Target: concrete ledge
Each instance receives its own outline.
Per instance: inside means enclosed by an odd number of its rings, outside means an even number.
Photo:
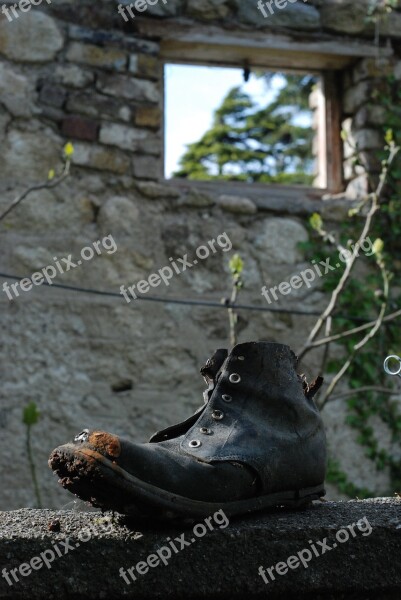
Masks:
[[[196,531],[199,536],[195,541],[176,553],[170,544],[171,555],[167,566],[138,565],[133,572],[137,579],[128,585],[119,574],[120,566],[127,570],[173,542],[179,550],[181,543],[176,538],[190,542],[194,537],[193,524],[157,525],[150,523],[129,523],[119,515],[113,523],[109,513],[103,517],[101,513],[26,509],[0,513],[0,575],[5,567],[13,586],[9,585],[4,577],[0,577],[0,600],[74,599],[78,600],[134,598],[139,599],[231,599],[288,598],[361,599],[374,598],[398,600],[401,596],[401,498],[381,498],[361,501],[319,503],[306,510],[294,512],[281,511],[233,520],[227,525],[222,515],[210,518],[211,528],[206,528],[205,521]],[[290,556],[298,557],[298,567],[292,560],[292,568],[277,566],[278,571],[288,570],[280,576],[274,569],[275,581],[269,579],[268,568],[287,561]],[[14,581],[11,571],[23,563],[30,563],[36,568],[28,575],[29,566],[21,567],[24,577],[19,570],[14,572],[19,582]],[[48,570],[40,556],[45,551],[48,560],[55,556]],[[303,551],[305,561],[312,554],[306,568],[300,563],[298,553]],[[266,569],[267,585],[257,571],[261,564]],[[348,526],[359,522],[353,533]],[[141,576],[138,571],[147,569]],[[313,552],[312,543],[318,555]]]

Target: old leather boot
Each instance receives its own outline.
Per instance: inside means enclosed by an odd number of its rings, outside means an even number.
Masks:
[[[50,456],[49,465],[57,474],[64,487],[95,506],[133,515],[142,514],[164,516],[204,517],[222,508],[230,516],[282,505],[296,507],[303,506],[324,495],[324,483],[326,460],[326,444],[323,424],[312,397],[322,383],[320,378],[310,387],[295,371],[296,357],[287,345],[264,342],[238,344],[227,357],[227,350],[218,350],[200,371],[209,385],[204,395],[205,405],[187,420],[155,434],[147,444],[133,443],[106,432],[85,430],[72,443],[56,448]]]

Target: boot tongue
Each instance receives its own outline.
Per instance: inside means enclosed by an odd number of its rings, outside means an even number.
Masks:
[[[205,404],[208,402],[211,394],[216,384],[216,377],[221,368],[225,361],[228,355],[227,349],[219,349],[214,352],[211,358],[209,358],[204,366],[200,370],[201,373],[208,387],[203,394]]]
[[[200,370],[205,380],[208,385],[208,389],[203,393],[205,405],[207,403],[216,384],[216,378],[228,355],[228,351],[225,349],[218,349]],[[190,417],[185,421],[158,432],[157,432],[150,438],[149,442],[153,443],[165,441],[183,435],[192,427],[206,407],[202,406]]]

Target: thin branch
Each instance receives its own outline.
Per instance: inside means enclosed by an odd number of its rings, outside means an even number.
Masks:
[[[354,346],[352,351],[342,367],[334,377],[325,391],[322,398],[319,402],[319,408],[322,409],[327,402],[329,397],[337,385],[352,363],[360,349],[366,345],[370,339],[372,339],[382,325],[387,307],[389,291],[389,278],[383,260],[379,258],[378,263],[379,267],[380,267],[383,279],[383,287],[384,297],[378,317],[374,325],[368,333]]]
[[[330,348],[330,343],[327,343],[324,349],[323,356],[320,368],[320,374],[322,377],[328,360]],[[329,336],[331,331],[332,325],[332,319],[333,318],[329,317],[326,322],[325,335]]]
[[[330,398],[327,402],[332,402],[340,399],[358,394],[364,393],[373,392],[384,394],[390,396],[396,396],[401,395],[401,390],[396,391],[385,388],[378,386],[364,386],[359,388],[353,389],[347,391]]]
[[[372,328],[376,322],[376,320],[370,322],[347,331],[342,333],[336,334],[332,336],[320,339],[316,341],[311,344],[311,349],[317,348],[322,345],[329,344],[332,342],[336,341],[363,331]],[[385,323],[396,319],[401,316],[401,308],[393,313],[388,314],[384,317],[382,322]]]
[[[41,495],[37,477],[36,473],[36,469],[33,457],[31,443],[31,425],[27,425],[26,440],[26,447],[29,465],[31,476],[33,482],[35,497],[36,497],[37,507],[39,509],[43,507]]]
[[[4,220],[9,213],[13,210],[29,195],[33,192],[44,189],[49,189],[53,188],[57,186],[65,179],[69,176],[70,170],[70,165],[71,161],[67,159],[62,173],[60,176],[40,184],[36,184],[28,188],[18,196],[0,216],[0,221]]]
[[[388,160],[381,174],[379,183],[375,193],[370,194],[371,206],[366,216],[365,223],[351,256],[347,263],[339,282],[333,291],[328,305],[321,315],[318,319],[301,351],[298,354],[299,362],[314,346],[314,342],[324,323],[331,315],[336,306],[339,297],[346,285],[358,256],[357,252],[361,247],[362,242],[366,239],[369,233],[374,215],[379,208],[379,201],[384,189],[390,166],[394,160],[399,150],[394,144],[390,146],[390,152]]]

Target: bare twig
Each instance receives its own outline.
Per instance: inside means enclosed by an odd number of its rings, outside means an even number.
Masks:
[[[329,355],[330,346],[330,342],[326,344],[324,349],[323,356],[320,369],[320,376],[323,376]],[[330,335],[332,324],[332,319],[333,318],[329,317],[326,322],[325,335],[328,336]]]
[[[230,344],[232,348],[237,344],[237,335],[236,326],[238,318],[237,314],[232,307],[235,303],[237,299],[238,293],[238,286],[234,283],[230,299],[230,303],[231,307],[228,310],[229,321],[230,335]]]
[[[348,330],[342,333],[336,334],[329,337],[323,338],[317,340],[311,344],[311,349],[316,348],[322,345],[328,344],[335,341],[351,336],[373,327],[376,321],[375,320],[361,326]],[[382,323],[385,323],[396,319],[401,316],[401,309],[387,315],[383,318]]]
[[[310,351],[315,347],[314,341],[325,322],[331,315],[336,306],[337,302],[347,283],[355,263],[358,257],[358,252],[363,242],[367,237],[369,233],[374,215],[379,208],[380,198],[384,189],[390,167],[400,149],[391,143],[389,156],[386,164],[383,168],[378,186],[375,192],[369,195],[371,202],[370,208],[366,216],[364,226],[355,245],[355,249],[346,264],[346,266],[339,282],[333,291],[328,305],[316,322],[306,342],[298,354],[299,361]],[[384,314],[377,318],[383,320]],[[375,324],[373,327],[375,333],[377,330]]]
[[[384,394],[390,396],[396,396],[401,395],[401,390],[397,391],[391,390],[378,386],[364,386],[359,388],[351,389],[345,392],[343,392],[329,399],[328,402],[331,402],[357,394],[373,392],[378,393]]]
[[[372,339],[383,323],[383,320],[387,307],[389,291],[389,277],[385,267],[384,261],[379,256],[378,263],[383,279],[383,291],[384,297],[379,314],[373,326],[367,334],[354,346],[352,351],[345,362],[343,366],[333,378],[319,402],[320,410],[324,407],[329,397],[337,385],[352,363],[358,352],[367,344],[370,339]]]
[[[12,210],[13,210],[28,196],[33,192],[44,189],[50,189],[56,187],[65,179],[69,176],[70,170],[70,159],[66,159],[64,169],[61,175],[52,179],[50,179],[45,182],[40,184],[36,184],[28,188],[18,196],[15,199],[9,206],[0,216],[0,221],[4,220]]]

